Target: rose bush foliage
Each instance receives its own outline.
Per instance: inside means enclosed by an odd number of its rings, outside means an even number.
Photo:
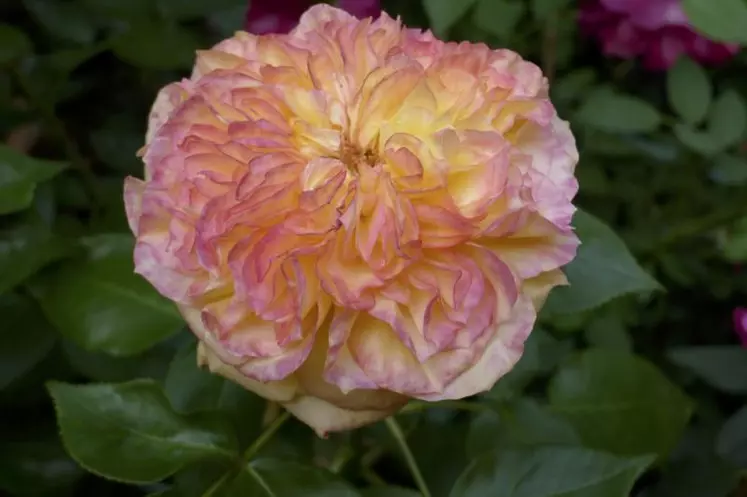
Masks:
[[[744,347],[747,170],[744,1],[409,0],[329,2],[355,16],[375,18],[361,23],[327,6],[302,19],[311,2],[180,1],[26,0],[3,5],[0,33],[0,306],[5,317],[0,342],[0,493],[16,496],[71,495],[195,496],[479,496],[723,497],[740,495],[747,448],[744,443],[747,357]],[[329,406],[329,410],[297,408],[303,402]]]

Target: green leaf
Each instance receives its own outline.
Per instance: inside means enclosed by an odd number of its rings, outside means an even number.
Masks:
[[[714,102],[710,110],[708,122],[709,131],[721,150],[725,149],[737,144],[742,140],[747,124],[747,108],[743,99],[740,94],[733,90],[727,90],[719,95]]]
[[[574,101],[584,95],[592,86],[595,82],[597,77],[596,72],[591,68],[587,67],[583,67],[574,70],[560,78],[551,86],[551,94],[553,101],[558,100],[565,102],[569,102]]]
[[[471,422],[466,442],[468,456],[473,457],[485,452],[499,449],[533,447],[554,445],[561,446],[575,446],[580,445],[580,439],[574,428],[563,418],[552,412],[548,408],[529,398],[524,398],[500,407],[496,413],[488,411],[473,418]]]
[[[174,357],[170,364],[164,385],[165,393],[176,410],[182,412],[192,412],[218,409],[223,387],[226,382],[222,377],[198,368],[195,343],[191,341],[181,348]]]
[[[113,49],[117,56],[123,60],[138,67],[149,69],[171,70],[178,69],[190,69],[194,63],[196,51],[199,45],[192,32],[170,23],[160,23],[141,21],[134,25],[125,33],[113,41]]]
[[[462,18],[477,0],[462,0],[458,1],[450,0],[423,0],[424,7],[432,28],[436,34],[445,35],[449,29]]]
[[[734,225],[728,229],[719,230],[717,241],[723,256],[728,260],[734,262],[740,262],[747,261],[747,217],[743,217],[734,223]]]
[[[69,40],[81,44],[88,44],[94,41],[97,27],[89,11],[75,2],[65,2],[57,0],[23,0],[24,6],[32,13],[35,18],[46,30],[62,39]]]
[[[170,488],[168,489],[147,494],[146,497],[183,497],[176,488]]]
[[[469,461],[465,449],[465,442],[468,431],[468,424],[459,422],[456,412],[451,410],[439,409],[430,409],[424,413],[419,420],[413,420],[413,427],[406,426],[403,418],[403,429],[407,435],[407,441],[418,464],[426,484],[434,497],[446,497],[449,491]],[[406,463],[393,441],[389,452],[397,455],[400,466],[404,468]],[[382,433],[375,439],[393,440],[390,434],[386,439]]]
[[[48,264],[71,254],[73,250],[72,244],[54,235],[45,224],[37,222],[19,224],[0,230],[0,294],[5,292],[24,282],[28,278]]]
[[[211,14],[217,11],[231,9],[238,6],[247,9],[247,0],[156,0],[159,9],[165,18],[183,21],[184,20],[192,20],[202,18]]]
[[[635,481],[651,463],[653,458],[649,456],[624,458],[583,448],[537,448],[520,450],[500,450],[485,454],[474,460],[458,480],[451,492],[450,497],[484,497],[489,496],[512,497],[627,497]]]
[[[579,121],[591,127],[615,133],[643,133],[655,131],[661,125],[662,117],[657,109],[647,102],[639,98],[633,96],[618,94],[608,89],[604,88],[595,91],[583,102],[576,116]]]
[[[558,12],[567,7],[571,0],[531,0],[531,8],[534,16],[540,21],[545,21],[552,16],[555,16]]]
[[[114,176],[110,176],[98,175],[96,183],[96,187],[99,191],[101,196],[101,215],[89,225],[92,234],[124,233],[129,231],[129,227],[126,215],[126,210],[122,193],[122,179],[120,175]]]
[[[59,495],[75,483],[84,473],[80,468],[65,452],[55,431],[35,425],[35,430],[24,434],[17,440],[11,440],[9,434],[4,433],[0,445],[0,489],[7,491],[12,495],[24,496],[45,495]]]
[[[664,376],[656,367],[643,358],[627,353],[618,353],[604,349],[589,349],[562,366],[549,384],[549,399],[552,409],[566,418],[573,424],[587,447],[625,455],[656,454],[664,456],[674,447],[688,421],[692,411],[691,403],[681,390]]]
[[[248,496],[265,497],[295,497],[303,495],[305,497],[359,497],[359,494],[345,483],[322,469],[297,463],[271,459],[260,458],[247,463],[237,477],[227,486],[225,492],[219,493],[220,497],[244,497]]]
[[[115,480],[131,483],[146,483],[160,481],[186,465],[202,459],[234,457],[235,440],[229,430],[215,420],[202,416],[182,416],[173,411],[159,386],[151,380],[138,380],[121,384],[92,384],[79,386],[50,381],[48,388],[54,400],[62,438],[67,450],[78,463],[91,472]]]
[[[662,469],[661,477],[657,483],[653,493],[654,497],[728,497],[738,480],[738,474],[728,463],[715,454],[715,429],[709,425],[693,424],[684,435],[677,450]]]
[[[509,38],[514,32],[514,30],[526,10],[525,6],[522,2],[514,0],[480,0],[474,11],[473,18],[473,22],[483,30],[504,40]]]
[[[32,50],[32,44],[24,32],[8,24],[0,23],[0,65],[7,64],[18,60],[30,53]]]
[[[685,121],[691,124],[696,124],[704,118],[710,106],[712,91],[711,84],[707,74],[702,67],[688,57],[680,57],[675,66],[670,69],[667,75],[667,93],[670,105]]]
[[[504,400],[516,397],[527,387],[529,383],[538,377],[552,372],[560,361],[572,350],[572,344],[558,340],[541,328],[537,327],[532,332],[524,345],[524,352],[519,361],[510,372],[503,376],[485,396],[492,400]]]
[[[719,458],[714,457],[703,461],[694,460],[678,461],[668,465],[658,483],[656,491],[652,495],[656,497],[733,497],[732,491],[736,486],[738,479],[735,471],[726,463]]]
[[[716,158],[714,163],[709,172],[709,175],[714,182],[725,185],[742,185],[747,183],[747,159],[740,157],[728,155],[724,155]]]
[[[62,49],[45,55],[35,55],[26,59],[22,68],[26,81],[26,89],[36,103],[50,112],[59,101],[69,97],[81,89],[80,83],[76,88],[76,80],[71,80],[70,75],[73,70],[89,59],[108,48],[107,41],[98,43],[88,44],[70,49]]]
[[[378,486],[374,487],[371,487],[364,489],[360,492],[361,497],[421,497],[421,494],[413,490],[400,487],[390,486]]]
[[[166,377],[170,359],[174,356],[175,346],[170,339],[139,355],[126,357],[115,357],[99,352],[88,351],[69,341],[63,342],[63,353],[68,362],[78,373],[91,380],[101,382],[122,382],[134,379],[149,378],[160,380]]]
[[[674,133],[678,140],[686,147],[706,157],[714,156],[724,150],[721,141],[709,130],[702,131],[697,130],[686,124],[681,123],[677,123],[673,128]]]
[[[630,337],[620,317],[616,314],[608,312],[597,316],[588,324],[585,330],[585,336],[588,343],[593,346],[607,348],[611,350],[624,351],[633,351],[633,345]]]
[[[745,27],[747,23],[747,4],[742,0],[682,0],[682,6],[692,26],[710,38],[717,41],[743,44],[747,43],[747,31]]]
[[[742,394],[747,393],[747,350],[737,346],[691,346],[689,347],[680,347],[669,351],[668,356],[671,361],[693,373],[710,385],[722,391],[734,394]]]
[[[55,271],[36,281],[32,287],[50,321],[68,338],[88,350],[104,352],[116,356],[126,356],[141,353],[179,331],[185,325],[173,303],[162,297],[143,279],[134,273],[132,257],[133,242],[131,236],[114,234],[96,236],[84,240],[88,250],[86,260],[74,260],[62,265]]]
[[[132,21],[145,20],[158,17],[157,2],[150,0],[130,0],[126,2],[119,0],[78,0],[85,8],[100,17],[119,22],[124,21],[128,22]]]
[[[30,298],[13,294],[0,295],[0,313],[3,317],[4,329],[0,334],[0,391],[29,371],[49,353],[54,345],[56,336],[51,328],[41,315],[35,303]]]
[[[99,158],[108,166],[115,170],[127,173],[138,173],[142,168],[142,162],[136,155],[137,151],[143,145],[144,139],[142,130],[137,127],[126,122],[122,119],[113,118],[108,120],[104,125],[93,130],[90,136],[91,145]]]
[[[586,212],[578,210],[574,218],[574,225],[581,242],[576,258],[563,269],[571,285],[557,288],[551,292],[544,310],[550,315],[585,311],[599,306],[613,299],[629,293],[641,293],[654,291],[660,289],[660,285],[640,267],[623,242],[606,224]]]
[[[222,38],[227,38],[233,36],[236,31],[243,29],[244,22],[244,18],[246,14],[246,2],[231,8],[212,12],[208,19],[208,24],[215,33]]]
[[[30,206],[33,200],[34,192],[37,184],[50,179],[61,172],[67,167],[67,163],[37,159],[25,155],[5,145],[0,145],[0,214],[5,214],[21,210]]]
[[[177,411],[187,413],[206,411],[218,411],[232,421],[241,441],[249,442],[261,433],[262,419],[265,409],[265,400],[230,381],[197,366],[196,345],[194,340],[190,340],[176,353],[171,362],[164,383],[164,390],[172,405]]]
[[[735,465],[736,467],[743,468],[747,467],[747,407],[743,407],[727,420],[723,426],[717,437],[716,444],[716,451],[721,457]]]
[[[238,470],[235,462],[229,462],[216,460],[212,461],[199,461],[184,468],[175,474],[173,478],[173,489],[179,497],[200,497],[209,496],[208,490],[215,487],[220,480],[224,484],[227,482],[230,475],[226,475],[227,472]]]

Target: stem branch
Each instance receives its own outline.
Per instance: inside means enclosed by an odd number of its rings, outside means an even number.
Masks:
[[[246,450],[243,455],[243,460],[248,461],[258,453],[261,449],[274,435],[290,417],[289,411],[285,411],[277,417],[257,438]]]
[[[394,417],[391,416],[385,420],[387,427],[401,449],[414,480],[423,497],[431,497],[431,495],[416,461],[408,445],[403,432],[400,426]]]

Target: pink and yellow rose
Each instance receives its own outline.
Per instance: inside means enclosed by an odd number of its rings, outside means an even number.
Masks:
[[[134,257],[137,271],[177,305],[199,340],[199,362],[262,396],[278,402],[319,433],[352,428],[390,415],[412,398],[430,401],[462,398],[490,389],[517,361],[549,290],[567,282],[560,268],[574,257],[578,243],[570,225],[577,186],[573,173],[578,157],[573,136],[548,99],[548,85],[539,68],[507,50],[492,50],[481,44],[440,42],[430,32],[408,29],[387,15],[359,20],[344,11],[320,4],[308,10],[292,33],[258,36],[242,32],[199,55],[191,78],[164,87],[152,108],[143,155],[145,179],[127,178],[125,197],[130,226],[137,239]]]

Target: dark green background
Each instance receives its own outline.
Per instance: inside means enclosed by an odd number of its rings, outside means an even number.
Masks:
[[[574,221],[583,243],[578,257],[566,270],[573,285],[553,292],[518,367],[482,397],[454,403],[410,405],[396,418],[433,497],[736,497],[747,458],[747,353],[732,330],[731,309],[747,303],[747,279],[737,264],[747,259],[747,85],[744,53],[722,67],[707,70],[684,58],[668,73],[647,73],[635,62],[604,59],[595,44],[577,33],[575,0],[390,0],[384,7],[412,27],[432,27],[439,36],[511,48],[543,67],[552,82],[552,97],[562,117],[571,121],[581,150],[579,212]],[[0,495],[221,497],[286,496],[415,497],[418,493],[406,460],[386,422],[323,440],[292,419],[269,438],[262,438],[265,401],[195,367],[194,341],[173,307],[132,272],[132,239],[126,224],[121,194],[124,175],[142,175],[135,151],[142,146],[146,115],[158,89],[188,74],[196,49],[210,46],[241,27],[246,7],[240,0],[25,0],[0,4],[0,133],[6,143],[0,150]],[[718,39],[746,44],[747,4],[742,0],[685,0],[686,9],[699,29]]]

